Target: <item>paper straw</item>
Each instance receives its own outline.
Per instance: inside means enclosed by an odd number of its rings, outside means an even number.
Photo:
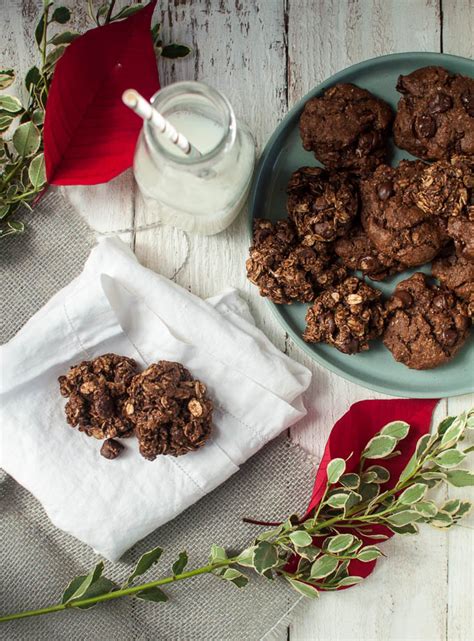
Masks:
[[[201,153],[192,145],[185,136],[177,131],[171,123],[167,120],[142,96],[135,89],[128,89],[123,93],[122,98],[123,103],[143,119],[149,121],[159,132],[165,136],[174,144],[186,155],[191,158],[197,158],[201,157]]]

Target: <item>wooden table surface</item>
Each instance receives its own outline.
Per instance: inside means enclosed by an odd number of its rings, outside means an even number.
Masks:
[[[193,56],[181,61],[160,60],[161,84],[187,79],[205,81],[226,93],[239,116],[252,128],[260,150],[288,109],[309,90],[334,73],[354,63],[388,53],[410,51],[434,51],[474,57],[474,0],[169,0],[161,0],[155,15],[163,24],[164,41],[180,41],[193,46]],[[388,558],[380,562],[374,574],[361,585],[339,594],[326,594],[297,616],[284,637],[292,641],[376,640],[467,641],[473,638],[473,518],[448,533],[424,528],[418,537],[396,537],[383,546]],[[230,286],[238,287],[249,302],[258,324],[280,349],[313,370],[313,382],[305,397],[309,415],[290,431],[293,439],[319,457],[332,425],[355,400],[384,397],[349,382],[313,363],[291,340],[278,325],[254,287],[246,281],[244,263],[249,243],[244,212],[228,230],[212,238],[186,237],[184,233],[167,227],[121,235],[132,245],[140,261],[204,298]],[[105,186],[67,188],[67,194],[78,209],[104,231],[134,227],[147,223],[147,213],[130,171]],[[3,28],[7,36],[2,38],[2,63],[24,73],[37,60],[32,34],[40,12],[40,0],[0,0]],[[443,400],[436,411],[437,420],[473,405],[473,396]],[[74,11],[74,27],[83,31],[88,24],[84,2],[63,1]]]

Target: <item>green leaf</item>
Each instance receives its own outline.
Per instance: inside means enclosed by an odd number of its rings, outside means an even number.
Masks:
[[[144,590],[134,594],[133,596],[139,599],[148,601],[157,602],[164,602],[168,601],[168,598],[164,592],[159,588],[155,586]]]
[[[178,558],[172,566],[172,572],[174,576],[181,574],[186,566],[188,562],[188,556],[185,550],[184,552],[180,552]]]
[[[423,517],[430,518],[436,515],[438,510],[436,504],[432,501],[422,501],[415,504],[413,508],[423,516]]]
[[[258,573],[263,574],[267,570],[278,565],[278,554],[275,546],[265,541],[261,541],[256,547],[254,554],[254,568]]]
[[[156,563],[157,563],[161,556],[164,549],[157,547],[143,554],[138,561],[136,566],[134,570],[131,574],[126,581],[125,585],[127,586],[131,585],[135,578],[142,575]]]
[[[0,220],[2,220],[10,211],[10,205],[9,205],[4,204],[0,205]]]
[[[333,537],[329,537],[326,541],[327,543],[326,547],[327,551],[334,553],[338,553],[343,551],[353,544],[355,537],[350,534],[340,534]]]
[[[251,546],[240,553],[237,560],[237,563],[245,567],[249,567],[253,568],[254,566],[253,562],[254,554],[256,548],[255,546]]]
[[[399,482],[403,482],[412,476],[417,468],[418,460],[415,452],[412,456],[405,467],[401,473],[399,477]]]
[[[326,504],[335,509],[344,509],[349,497],[349,494],[343,493],[332,494],[326,501]]]
[[[434,470],[431,470],[424,472],[419,476],[425,480],[445,480],[447,477],[446,473],[442,471]]]
[[[45,21],[45,14],[43,13],[37,24],[35,31],[35,39],[38,46],[41,46],[43,38],[44,33]]]
[[[187,57],[192,51],[188,46],[175,43],[170,44],[163,47],[161,52],[161,56],[170,59],[174,59]]]
[[[10,228],[11,232],[7,232],[7,233],[20,234],[24,232],[25,230],[25,226],[22,222],[14,221],[8,221],[8,227]]]
[[[264,532],[260,534],[257,536],[257,540],[268,540],[273,538],[277,536],[282,532],[283,528],[282,526],[277,526],[279,527]]]
[[[316,587],[295,579],[289,577],[285,577],[291,586],[298,592],[304,596],[310,598],[314,599],[319,597],[319,593]]]
[[[340,484],[349,489],[357,489],[360,484],[360,478],[358,474],[352,473],[346,473],[341,476],[340,480]]]
[[[15,148],[19,155],[23,157],[27,157],[33,155],[38,151],[41,141],[41,136],[37,127],[31,121],[20,125],[16,128],[13,134],[12,141]]]
[[[455,448],[451,448],[453,449],[448,449],[442,452],[437,456],[433,459],[435,463],[445,468],[450,468],[455,467],[461,463],[465,459],[466,455],[461,451]]]
[[[375,474],[375,478],[373,482],[381,484],[388,482],[390,478],[390,473],[386,468],[382,466],[375,465],[367,468],[366,472],[371,472]]]
[[[226,568],[222,574],[220,574],[220,578],[233,583],[240,588],[245,587],[248,583],[248,579],[245,575],[234,568]]]
[[[449,416],[442,420],[437,429],[437,431],[438,435],[442,436],[452,424],[456,418],[455,416]]]
[[[447,481],[452,485],[458,487],[465,487],[474,485],[474,474],[468,470],[462,469],[458,470],[447,470]]]
[[[345,587],[355,585],[359,583],[363,580],[363,577],[357,576],[349,576],[342,578],[338,583],[338,587]]]
[[[429,523],[435,527],[441,528],[450,527],[454,522],[452,516],[448,513],[440,510],[435,517],[433,517]]]
[[[327,470],[327,479],[329,484],[333,484],[337,483],[342,475],[345,471],[346,464],[344,459],[340,458],[335,458],[328,463]]]
[[[398,502],[405,505],[411,505],[423,499],[425,495],[428,488],[425,484],[419,483],[415,483],[402,492],[398,499]]]
[[[418,440],[415,451],[415,456],[419,459],[426,453],[430,445],[432,440],[432,436],[428,433],[429,434],[425,434]]]
[[[474,445],[472,445],[463,450],[464,454],[466,454],[466,455],[474,451]]]
[[[465,427],[465,412],[456,418],[451,425],[446,431],[443,436],[441,440],[441,446],[444,448],[449,448],[456,444],[464,431]]]
[[[459,508],[455,516],[456,521],[468,514],[471,511],[472,507],[472,503],[468,501],[461,501],[460,507]]]
[[[362,498],[362,502],[372,501],[380,492],[380,485],[375,483],[371,484],[362,484],[359,489],[359,494]]]
[[[69,585],[63,595],[63,603],[68,603],[83,596],[93,583],[97,581],[101,576],[105,564],[101,561],[93,569],[89,574],[82,577],[76,577]]]
[[[64,24],[68,22],[71,18],[71,14],[68,8],[64,7],[57,7],[54,11],[51,18],[52,21],[60,24]]]
[[[9,130],[8,129],[13,121],[14,117],[13,115],[11,116],[7,114],[4,114],[0,115],[0,132],[5,132],[3,131]]]
[[[210,563],[213,563],[226,560],[228,558],[225,549],[221,547],[214,544],[212,544],[209,559]]]
[[[378,478],[376,473],[372,471],[366,471],[362,474],[361,478],[361,482],[367,484],[369,484],[377,481],[377,477]]]
[[[416,522],[422,518],[421,514],[414,510],[403,510],[389,516],[385,519],[390,525],[394,525],[400,527]]]
[[[134,14],[143,9],[143,5],[141,4],[137,4],[139,5],[134,5],[126,7],[125,7],[118,12],[112,19],[114,21],[122,19],[130,16]]]
[[[0,95],[0,110],[2,110],[10,113],[15,114],[22,112],[23,108],[20,101],[17,97],[9,95]]]
[[[66,31],[55,35],[50,41],[51,44],[56,45],[68,44],[75,40],[80,34],[76,32]]]
[[[91,585],[82,596],[80,600],[88,599],[107,594],[115,590],[117,586],[114,582],[109,579],[105,577],[101,576],[93,583]],[[89,609],[96,606],[96,603],[93,603],[85,605],[77,606],[80,609]],[[74,599],[75,602],[78,599]]]
[[[314,562],[311,567],[310,575],[312,579],[319,579],[327,577],[335,571],[338,565],[338,560],[335,556],[323,555]]]
[[[53,69],[57,61],[60,59],[67,47],[66,45],[59,45],[50,51],[46,58],[44,69],[49,72]]]
[[[15,73],[13,69],[8,69],[6,70],[0,70],[0,90],[3,90],[7,88],[14,82],[15,78]]]
[[[320,548],[318,548],[314,546],[306,546],[302,548],[298,548],[298,555],[304,559],[308,560],[309,561],[314,561],[321,552]]]
[[[28,71],[25,77],[25,83],[26,89],[30,92],[33,86],[37,85],[41,78],[40,72],[37,66],[32,66]]]
[[[404,439],[407,435],[410,429],[410,425],[403,421],[394,421],[385,425],[382,429],[380,434],[388,436],[392,436],[398,440]]]
[[[367,459],[374,459],[383,458],[390,454],[395,448],[397,444],[397,439],[391,436],[379,435],[381,436],[376,436],[371,439],[362,453],[362,456]]]
[[[389,527],[394,533],[402,535],[407,535],[418,534],[419,530],[418,526],[414,523],[409,523],[403,526],[397,526],[393,524],[390,524]]]
[[[443,504],[441,508],[441,512],[446,512],[453,516],[456,514],[459,509],[461,505],[461,500],[459,499],[450,499]]]
[[[374,546],[367,546],[358,552],[356,558],[363,562],[369,562],[374,560],[383,555],[378,547]]]
[[[44,120],[45,114],[44,110],[40,109],[36,109],[32,114],[32,120],[35,124],[39,126],[44,124]]]
[[[29,166],[28,171],[29,178],[33,187],[36,189],[38,189],[43,186],[46,182],[45,164],[44,159],[44,154],[42,153],[37,156],[33,158]]]
[[[306,531],[302,530],[298,530],[290,533],[289,538],[295,546],[300,547],[304,547],[312,545],[312,538]]]

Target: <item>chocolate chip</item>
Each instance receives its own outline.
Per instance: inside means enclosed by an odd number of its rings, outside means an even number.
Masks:
[[[404,94],[408,93],[407,89],[404,86],[404,82],[403,84],[404,78],[403,74],[402,76],[401,74],[398,78],[396,85],[396,88],[397,92]]]
[[[386,181],[382,183],[381,183],[378,188],[378,198],[384,201],[388,199],[393,193],[393,183],[390,181]]]
[[[346,339],[342,344],[342,351],[348,354],[353,354],[358,352],[359,348],[359,342],[357,339],[353,338],[351,339]]]
[[[442,92],[438,92],[434,97],[429,103],[428,106],[429,111],[431,114],[444,113],[452,107],[452,98],[448,95]]]
[[[403,306],[411,306],[413,303],[413,298],[411,294],[405,290],[397,290],[394,292],[394,296],[400,300],[402,302]]]
[[[100,454],[107,459],[112,460],[118,457],[124,448],[124,447],[120,442],[113,439],[108,439],[104,441],[104,442],[100,450]]]
[[[415,125],[415,132],[418,138],[430,138],[434,136],[436,132],[437,128],[436,124],[434,120],[430,115],[426,114],[422,114],[416,118]]]
[[[457,332],[453,329],[447,329],[442,332],[441,337],[442,342],[449,347],[455,344],[456,340],[457,340],[458,336]]]
[[[474,94],[473,94],[466,92],[461,95],[461,102],[464,108],[468,114],[469,116],[474,118]]]
[[[360,266],[363,271],[367,271],[368,272],[372,271],[376,268],[377,264],[377,262],[374,257],[370,256],[365,256],[367,257],[363,257],[360,261]]]
[[[315,223],[313,226],[314,234],[318,237],[324,239],[333,237],[333,230],[330,222],[325,222],[321,223]]]

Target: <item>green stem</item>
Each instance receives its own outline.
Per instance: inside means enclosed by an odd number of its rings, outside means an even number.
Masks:
[[[218,567],[229,566],[236,562],[236,558],[231,558],[220,561],[197,568],[193,570],[176,575],[171,576],[147,583],[120,589],[109,593],[86,599],[82,599],[67,603],[55,605],[40,609],[21,612],[0,617],[0,622],[4,622],[28,617],[42,615],[73,608],[95,604],[127,596],[132,596],[144,590],[165,585],[211,572]]]

